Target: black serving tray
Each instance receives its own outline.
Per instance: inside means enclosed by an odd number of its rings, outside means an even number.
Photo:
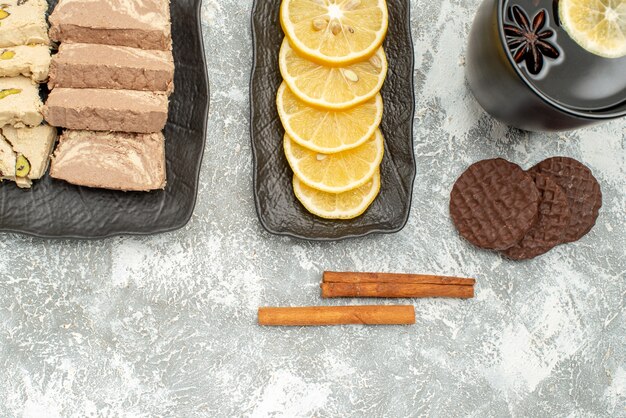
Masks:
[[[389,28],[384,46],[389,64],[388,76],[381,92],[385,107],[381,128],[385,138],[385,155],[381,167],[381,194],[364,214],[353,220],[326,220],[310,214],[296,199],[292,190],[292,172],[284,155],[282,145],[284,132],[277,113],[275,102],[276,92],[282,80],[278,66],[278,54],[284,35],[280,27],[279,16],[280,0],[256,0],[253,6],[252,25],[254,56],[250,90],[251,98],[251,136],[254,166],[254,191],[257,213],[263,227],[271,233],[312,240],[332,240],[362,236],[372,233],[392,233],[401,230],[406,223],[410,210],[415,168],[412,130],[414,111],[413,67],[414,61],[410,25],[410,6],[408,0],[388,0],[389,18]]]
[[[165,190],[146,193],[112,191],[79,187],[46,176],[33,184],[33,189],[20,191],[13,183],[5,182],[0,184],[0,232],[14,232],[49,238],[81,238],[85,239],[102,238],[115,235],[144,235],[174,230],[183,227],[190,219],[195,205],[200,167],[204,150],[209,99],[208,83],[201,32],[200,19],[201,0],[172,0],[171,7],[173,50],[176,67],[175,78],[175,91],[170,99],[169,118],[165,129],[167,172],[167,185]],[[56,0],[50,1],[50,11],[56,4]]]

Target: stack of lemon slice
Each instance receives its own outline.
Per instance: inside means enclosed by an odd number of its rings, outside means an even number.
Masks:
[[[380,175],[379,168],[384,152],[384,140],[379,127],[383,112],[383,103],[379,92],[387,74],[387,60],[381,46],[387,31],[388,20],[386,0],[283,0],[280,12],[281,25],[286,36],[279,53],[279,66],[284,81],[277,92],[277,109],[285,131],[284,148],[287,159],[294,173],[293,185],[295,195],[308,211],[319,217],[331,219],[352,219],[364,213],[378,195],[380,188]]]

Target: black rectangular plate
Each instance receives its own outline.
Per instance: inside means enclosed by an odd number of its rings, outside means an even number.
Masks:
[[[385,107],[381,128],[385,138],[385,155],[381,167],[381,189],[380,194],[370,208],[361,216],[352,220],[326,220],[312,215],[297,201],[292,190],[292,172],[285,158],[282,147],[284,131],[281,125],[275,105],[275,94],[282,80],[278,66],[278,52],[284,36],[279,23],[280,0],[257,0],[254,4],[252,14],[254,57],[251,79],[251,136],[254,166],[254,191],[257,213],[263,227],[271,233],[312,240],[332,240],[362,236],[372,233],[392,233],[401,230],[406,223],[410,210],[415,168],[412,127],[414,110],[413,75],[413,48],[410,29],[410,6],[407,0],[388,0],[389,18],[389,27],[384,47],[389,63],[388,75],[381,93]]]
[[[46,176],[34,184],[31,190],[20,190],[13,183],[5,182],[0,184],[0,231],[21,233],[48,238],[74,238],[91,239],[119,235],[144,235],[174,230],[183,227],[190,219],[195,205],[200,167],[204,150],[209,98],[208,84],[200,24],[200,12],[201,0],[172,0],[171,7],[173,50],[176,67],[175,78],[175,91],[170,99],[169,118],[165,129],[167,172],[167,185],[165,190],[146,193],[112,191],[79,187]],[[50,11],[56,4],[56,0],[50,1]]]

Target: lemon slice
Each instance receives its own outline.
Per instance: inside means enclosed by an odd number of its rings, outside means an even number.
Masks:
[[[559,0],[559,14],[562,25],[573,40],[586,50],[597,55],[609,58],[618,58],[626,55],[626,1],[622,0]]]
[[[293,181],[293,188],[296,197],[309,212],[319,217],[329,219],[352,219],[358,217],[366,211],[376,198],[380,190],[380,172],[377,170],[372,178],[363,185],[355,189],[342,193],[337,194],[324,192],[311,188],[303,183],[294,174]]]
[[[373,56],[363,61],[343,67],[329,67],[317,64],[301,57],[293,49],[285,39],[281,47],[279,58],[279,65],[282,77],[295,95],[305,102],[311,105],[329,109],[346,109],[367,101],[376,95],[382,87],[386,77],[388,65],[383,49],[379,48]]]
[[[299,145],[286,134],[284,140],[284,149],[289,165],[301,181],[310,187],[329,193],[341,193],[361,186],[371,179],[382,161],[384,150],[384,140],[380,130],[376,130],[375,134],[362,145],[356,148],[334,154],[324,154],[309,150]]]
[[[284,82],[280,87],[277,94],[277,106],[279,116],[287,134],[296,142],[306,148],[319,153],[330,154],[343,151],[357,147],[369,139],[381,123],[383,111],[383,102],[380,95],[361,105],[348,110],[338,111],[321,110],[308,106],[293,95]]]
[[[306,58],[324,65],[339,66],[360,61],[374,54],[383,42],[388,26],[388,12],[385,0],[283,0],[280,12],[280,19],[282,27],[293,48]]]

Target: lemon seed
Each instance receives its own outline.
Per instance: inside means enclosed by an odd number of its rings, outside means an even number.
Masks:
[[[359,79],[358,75],[353,71],[347,69],[343,71],[343,76],[344,74],[345,78],[352,82],[357,82]]]
[[[382,62],[381,60],[377,55],[373,56],[369,59],[370,62],[375,68],[380,69],[382,68]]]
[[[322,30],[326,28],[328,24],[327,23],[323,18],[317,18],[313,20],[313,29],[317,31],[318,31]]]

